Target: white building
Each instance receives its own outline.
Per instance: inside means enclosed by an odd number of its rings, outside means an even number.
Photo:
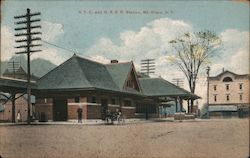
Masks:
[[[223,71],[222,73],[218,75],[213,77],[209,77],[209,111],[210,117],[225,117],[238,116],[243,117],[249,115],[249,110],[250,102],[249,91],[250,85],[249,87],[250,75],[248,74],[244,74],[240,75],[229,71]]]

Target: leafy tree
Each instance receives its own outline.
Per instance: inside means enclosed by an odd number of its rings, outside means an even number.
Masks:
[[[201,31],[203,32],[190,33],[186,33],[183,35],[169,42],[172,46],[174,51],[174,55],[168,57],[168,60],[174,64],[178,66],[178,67],[184,74],[188,81],[189,87],[191,92],[195,94],[196,83],[200,68],[209,64],[212,58],[217,54],[216,51],[221,48],[221,40],[214,32],[208,31]],[[191,99],[191,110],[192,112],[193,102]]]

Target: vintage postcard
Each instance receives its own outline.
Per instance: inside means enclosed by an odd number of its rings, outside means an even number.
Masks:
[[[1,6],[0,97],[0,158],[185,158],[246,158],[250,156],[249,146],[250,70],[249,42],[250,6],[249,0],[165,0],[93,0],[53,0],[49,1],[35,0],[2,0]]]

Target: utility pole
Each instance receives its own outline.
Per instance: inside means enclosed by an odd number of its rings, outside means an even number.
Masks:
[[[206,71],[207,69],[207,116],[209,119],[209,76],[210,68],[208,65]]]
[[[8,62],[8,70],[13,73],[13,78],[17,77],[16,76],[15,74],[18,69],[19,66],[20,68],[20,63],[13,60],[14,61]]]
[[[144,59],[146,60],[141,60],[141,72],[144,73],[145,73],[149,76],[150,73],[154,73],[155,71],[155,59]]]
[[[184,86],[184,79],[182,78],[174,78],[172,79],[172,83],[173,83],[177,86],[183,88]]]
[[[42,51],[40,50],[31,50],[32,46],[33,47],[41,46],[41,44],[32,44],[33,41],[38,41],[42,39],[39,37],[35,37],[32,35],[41,35],[41,32],[32,32],[31,33],[32,29],[37,29],[42,27],[39,25],[35,25],[31,26],[33,23],[41,21],[40,19],[30,19],[33,17],[41,14],[40,12],[34,13],[30,13],[30,9],[28,8],[27,7],[27,12],[25,15],[15,16],[14,19],[26,19],[23,21],[18,21],[14,23],[17,25],[23,25],[23,26],[15,28],[15,31],[22,31],[21,33],[17,32],[18,33],[14,35],[17,37],[26,37],[26,39],[19,39],[15,41],[18,43],[25,43],[24,45],[20,45],[14,48],[18,48],[25,49],[25,51],[17,52],[15,53],[18,54],[27,54],[27,74],[28,72],[27,81],[27,96],[28,107],[27,122],[29,125],[31,120],[30,113],[30,108],[31,104],[30,102],[31,98],[31,94],[30,75],[30,57],[31,53],[38,52]],[[25,33],[22,32],[25,31]]]

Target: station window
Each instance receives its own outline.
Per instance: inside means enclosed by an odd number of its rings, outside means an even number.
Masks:
[[[132,106],[131,101],[129,100],[125,100],[124,102],[124,106]]]
[[[226,95],[226,100],[229,101],[230,99],[229,95]]]
[[[127,87],[129,87],[133,88],[133,81],[131,79],[127,81]]]
[[[226,84],[226,90],[229,90],[229,84]]]
[[[80,97],[75,97],[74,99],[75,103],[79,103],[80,101]]]
[[[214,85],[214,91],[218,90],[217,89],[217,85]]]
[[[92,102],[91,100],[92,103],[96,103],[96,97],[94,95],[92,98]]]
[[[140,104],[136,104],[136,113],[144,113],[145,111],[142,105]]]
[[[112,99],[111,100],[112,105],[115,105],[116,103],[116,102],[114,98]]]
[[[214,102],[217,102],[217,95],[214,95]]]

